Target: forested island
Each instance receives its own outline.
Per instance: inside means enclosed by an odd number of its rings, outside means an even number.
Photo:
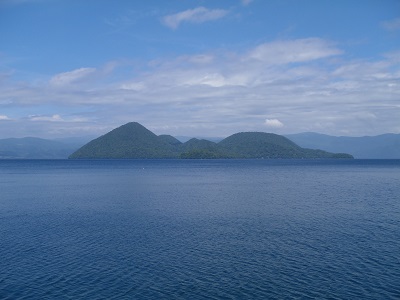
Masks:
[[[169,135],[160,135],[158,136],[137,122],[130,122],[115,129],[100,137],[89,142],[69,156],[70,159],[98,159],[102,158],[119,159],[158,159],[162,158],[201,159],[219,159],[223,158],[238,159],[262,158],[266,159],[281,158],[305,158],[309,159],[322,158],[353,158],[352,155],[344,153],[332,153],[321,150],[316,150],[303,148],[286,138],[280,135],[270,133],[258,132],[247,132],[237,133],[230,136],[217,143],[202,139],[198,139],[194,138],[184,143]]]

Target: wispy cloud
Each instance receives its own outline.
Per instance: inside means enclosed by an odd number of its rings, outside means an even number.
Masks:
[[[61,132],[65,135],[93,134],[101,134],[129,121],[138,121],[158,134],[165,133],[177,135],[201,136],[210,135],[226,136],[239,131],[277,131],[284,133],[315,131],[330,134],[362,135],[389,132],[398,132],[400,115],[400,69],[398,53],[392,52],[378,60],[352,60],[338,47],[326,40],[311,38],[297,40],[275,41],[258,45],[241,52],[221,51],[185,55],[168,60],[160,60],[155,64],[149,63],[149,68],[126,77],[124,62],[112,62],[109,67],[83,68],[58,74],[44,84],[38,85],[16,82],[0,87],[0,105],[15,112],[22,111],[18,118],[13,112],[13,120],[0,128],[0,135],[9,134],[10,130],[31,130],[30,136],[38,133],[41,128],[51,127],[57,133]],[[56,89],[54,83],[73,88]],[[78,84],[88,78],[92,79],[84,85]],[[2,117],[6,120],[7,110],[2,110]],[[34,116],[27,117],[29,111]],[[47,128],[41,134],[47,134]]]
[[[11,119],[7,116],[5,115],[4,115],[0,115],[0,121],[9,120]]]
[[[382,23],[383,28],[384,28],[389,31],[396,31],[400,30],[400,18],[397,18],[395,19],[383,22]]]
[[[51,78],[50,83],[51,84],[55,86],[63,86],[71,84],[79,81],[82,80],[95,72],[97,70],[94,68],[81,68],[75,70],[58,74]]]
[[[62,116],[59,114],[55,114],[51,115],[29,115],[28,118],[29,121],[38,122],[54,122],[73,123],[84,123],[90,121],[90,119],[85,117],[67,116]]]
[[[230,12],[223,9],[208,9],[204,7],[198,7],[196,8],[187,10],[174,14],[166,16],[162,19],[162,23],[168,27],[173,29],[177,29],[181,23],[185,22],[192,23],[202,23],[219,19],[224,17]]]
[[[252,1],[253,3],[253,0],[241,0],[242,4],[245,6],[249,5]]]
[[[334,47],[330,42],[317,38],[309,38],[305,39],[289,40],[271,42],[260,45],[249,52],[248,57],[254,59],[262,61],[271,64],[281,64],[303,62],[314,60],[331,56],[342,54],[342,51]]]
[[[55,114],[51,116],[43,116],[31,115],[29,116],[29,120],[34,121],[41,121],[56,122],[60,122],[65,121],[62,118],[59,114]]]

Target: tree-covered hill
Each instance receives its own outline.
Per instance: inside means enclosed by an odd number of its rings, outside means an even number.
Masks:
[[[159,137],[140,124],[135,122],[131,122],[119,127],[100,137],[93,140],[79,149],[70,156],[70,158],[172,158],[176,157],[175,146],[169,142],[173,140],[166,136]]]
[[[302,156],[302,149],[294,143],[283,137],[275,134],[259,132],[243,132],[241,133],[237,133],[230,136],[218,143],[219,146],[224,149],[225,152],[230,154],[230,156],[238,158],[296,158]]]
[[[351,156],[346,154],[335,154],[320,150],[306,149],[299,146],[285,137],[277,134],[258,132],[242,132],[230,136],[218,143],[218,146],[225,151],[224,152],[229,154],[230,157],[239,158],[351,158]]]
[[[204,139],[199,139],[193,138],[181,145],[181,149],[180,158],[206,159],[215,158],[226,158],[226,154],[220,151],[218,144]]]
[[[161,142],[169,144],[171,145],[176,146],[183,144],[179,140],[174,137],[170,135],[159,135],[158,137]]]
[[[255,132],[243,132],[232,135],[217,143],[206,140],[192,139],[184,143],[169,135],[156,135],[138,123],[131,122],[113,130],[106,134],[98,138],[93,140],[72,154],[69,158],[140,158],[216,158],[352,158],[352,156],[347,154],[335,154],[320,150],[315,150],[302,148],[283,136],[269,133]]]

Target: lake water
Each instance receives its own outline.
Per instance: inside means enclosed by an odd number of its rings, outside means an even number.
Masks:
[[[400,160],[116,160],[2,160],[0,164],[0,299],[374,299],[400,299]]]

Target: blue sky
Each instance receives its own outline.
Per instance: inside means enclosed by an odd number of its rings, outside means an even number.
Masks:
[[[283,134],[312,131],[334,135],[358,136],[400,132],[400,1],[396,0],[246,0],[151,0],[147,1],[73,0],[0,0],[0,138],[32,136],[48,138],[91,135],[97,136],[130,121],[139,122],[157,134],[167,133],[178,136],[225,136],[242,131],[259,131]]]

